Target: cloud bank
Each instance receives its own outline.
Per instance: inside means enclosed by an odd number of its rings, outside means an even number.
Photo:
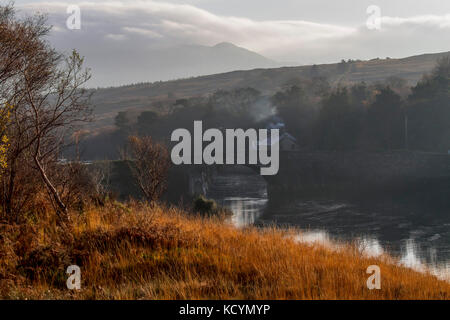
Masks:
[[[361,12],[361,24],[352,27],[297,20],[268,20],[260,21],[234,16],[220,16],[194,6],[154,1],[90,1],[63,2],[57,1],[26,4],[19,6],[20,11],[29,13],[39,11],[48,14],[49,20],[54,26],[50,40],[59,50],[69,50],[76,47],[86,57],[94,71],[104,72],[104,68],[113,68],[118,65],[133,70],[135,65],[143,65],[142,59],[153,58],[152,52],[161,52],[186,45],[196,45],[211,46],[221,42],[230,42],[261,54],[278,61],[288,61],[300,64],[335,62],[341,59],[366,59],[378,57],[401,57],[428,52],[450,51],[450,15],[425,15],[409,17],[381,17],[381,30],[369,30],[365,25],[367,17],[366,12]],[[77,4],[81,9],[81,30],[68,30],[66,26],[67,8],[71,4]],[[167,79],[161,74],[149,76],[147,80]],[[101,80],[98,84],[103,85],[107,78],[100,75]]]

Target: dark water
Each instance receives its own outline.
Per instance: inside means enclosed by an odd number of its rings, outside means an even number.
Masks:
[[[300,229],[299,236],[300,241],[331,243],[337,240],[356,242],[367,255],[376,255],[386,252],[398,257],[403,265],[420,270],[426,268],[441,277],[450,280],[450,208],[425,205],[415,199],[387,199],[368,202],[362,201],[322,198],[305,198],[284,194],[279,194],[268,200],[265,182],[261,177],[246,169],[232,168],[224,168],[213,180],[209,195],[224,206],[232,210],[233,214],[231,220],[236,226],[255,225],[276,225],[282,227],[295,227]]]

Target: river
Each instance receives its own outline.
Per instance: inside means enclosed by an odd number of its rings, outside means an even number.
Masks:
[[[390,199],[367,201],[333,199],[322,197],[304,198],[300,195],[279,194],[269,199],[265,182],[261,177],[246,168],[224,167],[213,177],[208,196],[233,212],[231,222],[238,227],[253,225],[259,226],[274,225],[281,227],[294,227],[299,229],[299,239],[309,242],[334,243],[340,241],[354,242],[369,255],[378,255],[386,252],[398,258],[401,264],[419,270],[427,269],[444,279],[450,280],[450,208],[435,206],[423,206],[414,201]]]

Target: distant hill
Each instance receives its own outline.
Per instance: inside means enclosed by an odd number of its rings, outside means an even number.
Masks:
[[[316,76],[325,76],[334,85],[339,83],[348,84],[363,81],[370,83],[383,81],[392,76],[401,77],[413,85],[426,73],[431,71],[440,57],[450,55],[450,51],[445,53],[427,54],[400,59],[375,59],[368,61],[358,61],[336,64],[331,64],[312,66],[286,67],[266,69],[243,70],[164,82],[147,83],[95,90],[93,101],[97,121],[90,128],[97,130],[111,128],[114,118],[119,111],[130,110],[139,111],[154,109],[159,101],[164,101],[210,94],[220,89],[225,90],[242,87],[252,87],[260,91],[264,94],[273,94],[289,81],[296,78],[306,78]],[[208,59],[204,59],[205,63],[212,63],[211,57],[224,61],[224,66],[229,62],[225,60],[232,56],[226,53],[230,51],[241,57],[239,61],[244,61],[254,59],[260,63],[272,63],[268,59],[246,50],[227,43],[223,43],[213,47],[209,47]],[[195,55],[196,49],[190,54]]]
[[[113,51],[109,57],[94,61],[86,60],[87,64],[91,63],[96,66],[93,70],[93,83],[103,83],[109,85],[116,85],[143,82],[161,81],[228,72],[236,70],[249,70],[257,68],[272,68],[281,66],[280,64],[252,51],[224,42],[214,46],[184,45],[173,47],[144,50],[135,50],[131,52],[122,52],[123,48],[117,52]],[[128,57],[125,61],[122,56]]]

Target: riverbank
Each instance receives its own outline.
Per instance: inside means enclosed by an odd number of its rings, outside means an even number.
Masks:
[[[259,229],[253,227],[238,229],[216,218],[194,217],[179,209],[156,206],[152,208],[137,204],[110,203],[101,208],[91,207],[81,213],[72,213],[72,226],[70,232],[63,231],[56,226],[54,217],[49,213],[41,213],[39,217],[30,217],[28,223],[16,226],[0,225],[0,298],[5,299],[256,299],[450,299],[450,284],[428,274],[421,273],[396,265],[394,259],[387,256],[367,257],[356,246],[346,245],[335,251],[317,244],[300,243],[290,236],[290,232],[271,228]],[[66,288],[66,267],[76,264],[81,270],[81,291],[71,291]],[[378,265],[381,270],[381,290],[369,290],[366,283],[369,276],[365,271],[369,265]]]

